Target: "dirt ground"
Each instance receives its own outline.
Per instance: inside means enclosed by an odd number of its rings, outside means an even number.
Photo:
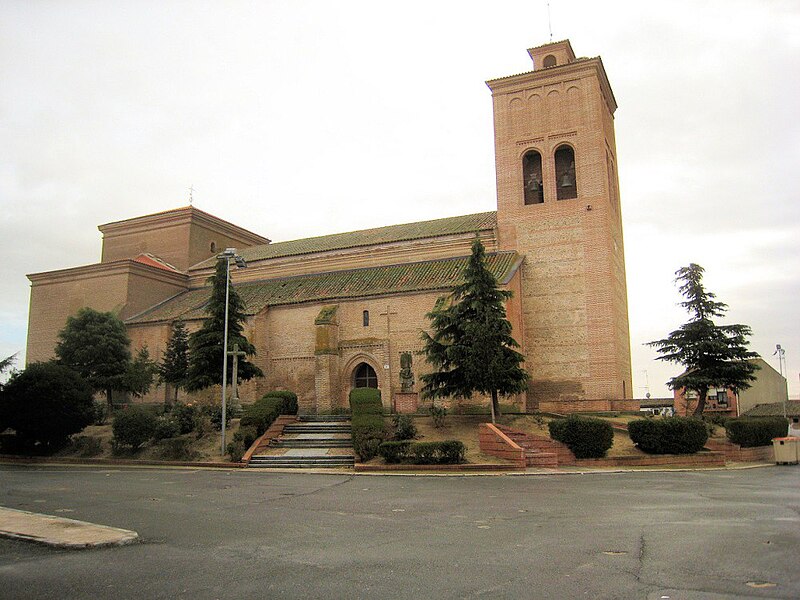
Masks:
[[[58,457],[83,458],[128,458],[146,460],[172,460],[163,455],[163,448],[156,442],[150,442],[137,451],[122,452],[115,454],[112,448],[113,428],[109,423],[104,425],[93,425],[86,428],[79,434],[73,437],[73,443],[55,454]],[[191,460],[199,462],[231,462],[228,456],[221,456],[220,439],[220,430],[213,430],[205,433],[202,437],[197,438],[194,432],[179,437],[189,440],[189,447],[191,454]],[[239,427],[239,419],[233,419],[230,426],[226,431],[226,440],[231,440]],[[82,444],[79,438],[83,437],[93,438],[99,441],[99,449],[94,443],[90,451],[86,451],[86,444]]]
[[[414,417],[414,423],[418,431],[416,441],[435,441],[458,440],[463,442],[466,448],[465,459],[470,463],[495,464],[506,464],[507,461],[480,452],[479,443],[479,424],[487,421],[486,417],[481,415],[470,416],[466,415],[448,415],[445,419],[444,427],[438,428],[434,427],[432,417]]]

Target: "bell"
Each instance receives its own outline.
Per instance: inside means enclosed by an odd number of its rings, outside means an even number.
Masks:
[[[533,178],[529,181],[529,189],[534,192],[538,192],[540,189],[540,185],[537,179]]]
[[[570,173],[566,172],[563,176],[562,178],[561,187],[564,188],[568,187],[572,187],[574,186],[574,182],[572,177]]]

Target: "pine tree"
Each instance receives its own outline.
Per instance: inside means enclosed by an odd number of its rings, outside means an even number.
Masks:
[[[146,345],[139,349],[134,359],[129,363],[124,380],[124,391],[139,397],[143,396],[148,393],[159,371],[159,367],[150,357],[149,351]]]
[[[126,385],[126,375],[131,359],[129,346],[130,341],[124,325],[120,319],[112,313],[96,311],[90,308],[81,308],[76,315],[68,318],[65,328],[59,333],[59,340],[55,349],[59,362],[76,371],[95,391],[105,393],[109,415],[112,409],[112,390],[125,391]]]
[[[750,382],[756,379],[753,373],[759,368],[750,360],[758,357],[757,353],[748,350],[748,338],[752,330],[746,325],[716,325],[712,318],[723,316],[728,308],[726,304],[715,300],[716,295],[706,290],[702,282],[704,268],[693,263],[676,271],[676,282],[680,283],[679,291],[687,300],[678,303],[690,313],[691,319],[664,339],[647,343],[658,350],[658,359],[682,365],[685,369],[684,373],[669,380],[666,384],[673,390],[682,388],[698,393],[698,403],[694,413],[697,417],[703,413],[709,388],[727,388],[737,391],[749,388]]]
[[[525,357],[514,349],[519,346],[512,336],[512,327],[506,316],[504,301],[511,297],[511,292],[498,289],[497,281],[485,264],[485,249],[477,238],[472,247],[472,254],[464,274],[464,282],[453,289],[448,303],[440,303],[427,315],[431,322],[432,335],[423,331],[424,348],[422,352],[435,371],[422,376],[422,395],[426,398],[455,397],[470,398],[473,393],[490,394],[492,401],[492,418],[499,414],[499,396],[523,392],[527,389],[528,374],[521,366]]]
[[[226,285],[228,273],[226,261],[218,261],[215,274],[212,278],[212,293],[206,308],[208,316],[199,330],[189,336],[189,364],[188,375],[185,387],[186,391],[197,391],[221,383],[221,374],[223,363],[223,351]],[[230,285],[228,320],[228,345],[230,350],[237,343],[239,350],[245,352],[245,356],[238,360],[238,379],[245,380],[263,376],[263,372],[245,358],[256,355],[256,349],[243,334],[243,324],[246,318],[244,312],[244,304],[234,287]],[[227,377],[230,382],[232,375],[232,362],[229,359]]]
[[[188,374],[188,352],[189,348],[188,335],[185,323],[179,319],[173,323],[171,334],[159,368],[161,380],[171,385],[174,391],[174,402],[177,402],[178,392],[186,385]]]

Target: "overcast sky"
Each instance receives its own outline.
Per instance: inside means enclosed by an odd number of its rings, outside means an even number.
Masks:
[[[277,241],[496,209],[491,97],[485,80],[531,70],[526,49],[549,41],[547,1],[506,2],[426,1],[145,2],[0,1],[0,228],[4,257],[0,280],[0,358],[19,351],[24,358],[29,292],[26,274],[98,262],[102,244],[96,225],[187,205],[190,184],[197,207]],[[633,2],[551,0],[552,40],[570,39],[577,56],[601,55],[617,99],[616,128],[626,253],[635,394],[667,395],[666,380],[681,369],[657,361],[645,342],[663,337],[686,320],[673,279],[675,270],[693,261],[706,268],[706,286],[731,307],[725,322],[747,323],[753,328],[752,347],[777,369],[775,343],[786,349],[791,397],[799,396],[800,342],[800,5],[795,1]]]

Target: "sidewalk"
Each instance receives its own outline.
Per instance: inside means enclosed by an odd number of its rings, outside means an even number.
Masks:
[[[59,517],[0,507],[0,537],[25,540],[61,548],[77,549],[127,545],[139,540],[137,532]]]

